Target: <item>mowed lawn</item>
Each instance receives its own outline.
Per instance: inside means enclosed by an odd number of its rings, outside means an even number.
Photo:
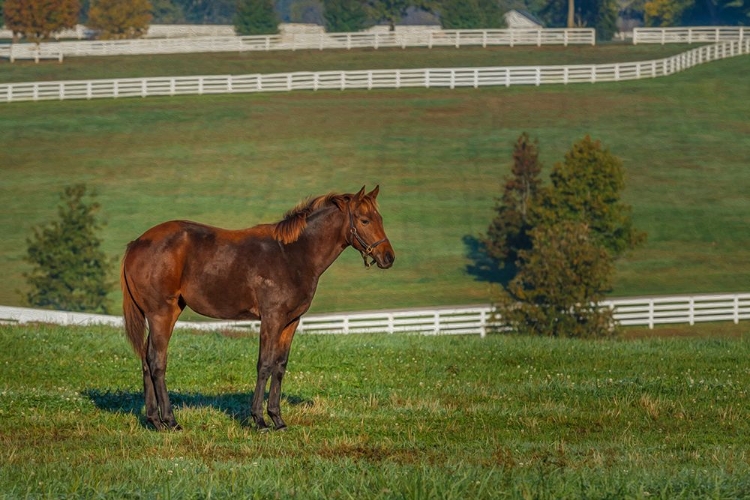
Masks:
[[[327,92],[26,103],[0,105],[0,269],[5,280],[0,290],[0,304],[20,304],[26,266],[22,260],[32,226],[54,219],[58,193],[67,185],[83,181],[100,194],[106,252],[120,256],[126,244],[152,225],[168,219],[190,219],[233,228],[280,220],[285,211],[307,196],[381,185],[381,212],[398,257],[392,270],[364,270],[357,252],[347,251],[323,278],[312,310],[319,312],[487,302],[493,287],[472,274],[467,241],[485,231],[509,167],[513,142],[524,130],[539,140],[546,173],[578,139],[589,133],[623,160],[626,172],[625,200],[632,205],[636,225],[650,235],[647,244],[619,261],[612,296],[746,291],[750,282],[750,180],[750,102],[747,98],[750,57],[744,56],[707,64],[670,77],[626,83],[534,87]],[[494,65],[479,55],[523,59],[528,64],[570,63],[569,51],[585,52],[583,48],[525,49],[525,60],[510,49],[466,50],[476,65]],[[412,57],[412,51],[344,53],[362,67],[394,57]],[[634,59],[664,57],[654,48],[611,46],[600,50],[643,51]],[[321,53],[271,54],[276,59],[332,56]],[[65,76],[69,63],[39,65],[39,72],[56,68]],[[98,67],[85,69],[102,77],[111,72]],[[417,51],[427,65],[430,51]],[[254,66],[241,66],[241,72],[255,72]],[[88,65],[71,57],[70,65]],[[234,73],[222,62],[220,71]],[[463,48],[448,54],[464,56]]]
[[[299,335],[295,341],[283,391],[282,407],[289,431],[260,434],[246,425],[254,380],[257,337],[234,337],[178,331],[172,339],[168,383],[182,432],[158,433],[144,427],[141,368],[119,330],[104,327],[70,328],[46,325],[0,326],[0,496],[7,498],[450,498],[745,498],[750,495],[750,422],[748,392],[750,385],[748,326],[728,324],[656,330],[626,330],[626,337],[651,336],[637,340],[588,341],[500,336],[431,337],[381,334],[342,336]]]

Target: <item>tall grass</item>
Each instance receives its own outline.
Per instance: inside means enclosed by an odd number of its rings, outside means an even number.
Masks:
[[[285,497],[316,498],[738,498],[750,495],[748,388],[750,382],[748,328],[744,326],[705,326],[710,338],[655,338],[599,342],[502,336],[478,337],[425,337],[402,335],[327,336],[300,335],[295,341],[281,404],[290,427],[289,432],[260,434],[245,425],[254,379],[257,338],[178,332],[172,340],[168,380],[183,432],[159,434],[144,427],[139,366],[119,331],[107,328],[67,328],[44,325],[0,327],[0,497],[190,498]],[[704,330],[673,327],[666,332],[677,335]]]
[[[393,270],[364,272],[356,252],[347,252],[323,277],[313,308],[317,312],[484,302],[490,297],[490,284],[472,275],[469,240],[486,229],[509,167],[512,144],[523,130],[538,138],[547,172],[579,138],[590,133],[624,161],[626,172],[625,200],[632,205],[636,226],[650,235],[646,245],[619,262],[613,296],[745,291],[750,280],[750,202],[747,176],[750,104],[746,94],[750,56],[703,65],[668,78],[611,84],[483,89],[326,92],[267,95],[208,96],[75,102],[19,103],[3,106],[0,115],[0,269],[4,278],[0,304],[19,304],[23,281],[25,241],[33,225],[54,219],[58,192],[66,185],[82,181],[98,191],[107,225],[103,233],[107,252],[119,256],[128,242],[159,221],[180,218],[235,228],[279,220],[284,212],[306,196],[381,184],[380,201],[386,229],[398,256]],[[410,51],[373,52],[359,55],[366,65],[368,58],[409,57]]]

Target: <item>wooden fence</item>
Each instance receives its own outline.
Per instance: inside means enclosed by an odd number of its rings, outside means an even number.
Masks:
[[[444,47],[489,46],[550,45],[595,44],[595,30],[588,28],[564,29],[449,30],[386,32],[320,33],[313,34],[303,33],[263,36],[234,36],[121,40],[72,41],[42,43],[38,45],[29,43],[10,44],[9,60],[38,58],[53,53],[67,57],[160,54],[223,52],[272,51],[281,50],[310,50],[368,48]]]
[[[14,83],[0,84],[0,102],[109,98],[271,92],[303,90],[395,89],[414,87],[429,88],[444,88],[528,85],[614,82],[666,76],[706,62],[750,53],[750,37],[741,42],[728,42],[695,48],[684,53],[658,60],[608,64],[557,66],[415,69],[303,72],[268,74],[136,78],[103,80]]]
[[[744,27],[690,27],[668,28],[634,28],[633,33],[633,44],[656,44],[677,43],[715,43],[731,41],[736,41],[741,42],[750,37],[750,28]]]
[[[304,316],[298,328],[299,333],[338,334],[375,333],[415,333],[428,335],[449,334],[477,334],[484,337],[492,328],[492,309],[488,306],[476,306],[420,310],[388,311]],[[741,321],[750,319],[750,293],[736,294],[705,295],[618,299],[603,302],[600,306],[612,308],[615,320],[622,326],[646,326],[650,328],[662,324],[693,324],[701,322]],[[122,317],[0,306],[0,322],[21,324],[34,322],[67,325],[81,325],[104,324],[122,327]],[[258,321],[226,322],[187,322],[179,321],[177,327],[182,328],[213,331],[220,330],[258,331]]]

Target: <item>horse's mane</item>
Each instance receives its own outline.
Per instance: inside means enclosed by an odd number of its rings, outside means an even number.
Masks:
[[[307,220],[310,215],[326,207],[334,205],[341,206],[354,195],[345,194],[329,193],[329,194],[311,198],[304,200],[285,214],[283,219],[277,223],[272,225],[272,234],[275,239],[285,244],[291,243],[298,240],[303,231],[307,226]],[[376,201],[369,197],[363,197],[360,203],[368,203],[373,209],[377,208]]]

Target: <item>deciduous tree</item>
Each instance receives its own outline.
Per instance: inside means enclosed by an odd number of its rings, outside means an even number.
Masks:
[[[613,260],[606,250],[598,243],[585,223],[572,221],[563,221],[554,225],[541,225],[531,231],[531,248],[519,252],[519,272],[502,293],[496,305],[502,323],[518,333],[562,337],[597,337],[610,336],[614,331],[611,310],[600,308],[598,304],[611,287]]]
[[[100,39],[115,39],[138,38],[144,35],[148,30],[152,17],[152,6],[149,0],[92,0],[89,12],[88,27],[97,31]]]
[[[497,308],[503,324],[511,326],[515,331],[560,336],[606,336],[612,331],[611,316],[596,305],[610,288],[615,261],[625,250],[634,248],[645,240],[645,234],[634,229],[630,214],[630,207],[620,201],[624,178],[621,161],[588,136],[573,145],[563,161],[555,165],[551,174],[552,186],[541,186],[536,147],[524,133],[519,139],[514,150],[513,175],[506,181],[504,194],[496,206],[496,214],[483,241],[487,254],[495,260],[498,266],[510,269],[510,274],[497,302]]]
[[[267,35],[279,33],[279,20],[272,0],[239,0],[234,23],[235,30],[238,35]]]
[[[331,32],[355,32],[364,29],[368,23],[368,17],[364,0],[324,0],[324,15],[326,31]]]
[[[30,289],[26,295],[28,305],[62,310],[104,313],[108,312],[107,296],[113,285],[108,279],[112,263],[101,248],[102,240],[98,233],[102,227],[96,217],[100,204],[86,199],[86,185],[80,184],[65,188],[61,196],[61,203],[58,207],[58,219],[44,226],[33,227],[33,236],[27,239],[28,248],[25,260],[33,266],[31,272],[24,274]]]
[[[66,29],[74,28],[77,24],[80,7],[80,0],[5,0],[3,6],[3,16],[6,27],[18,36],[22,36],[32,41],[37,42],[48,38],[53,34]]]
[[[496,29],[505,27],[504,19],[498,4],[492,0],[442,0],[440,7],[440,20],[441,24],[444,29]]]
[[[645,233],[639,232],[634,228],[631,216],[631,207],[621,201],[621,193],[625,186],[624,173],[621,160],[615,156],[601,145],[600,141],[591,139],[588,135],[572,146],[561,163],[556,163],[550,176],[552,187],[545,199],[546,208],[559,220],[568,219],[582,222],[590,228],[594,237],[616,258],[626,250],[635,248],[645,240]]]

